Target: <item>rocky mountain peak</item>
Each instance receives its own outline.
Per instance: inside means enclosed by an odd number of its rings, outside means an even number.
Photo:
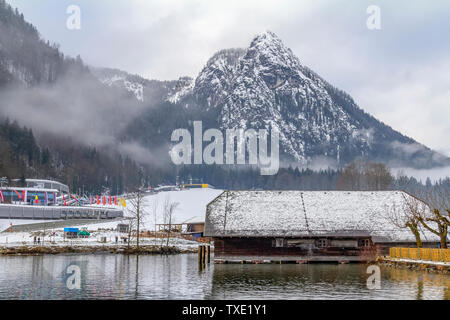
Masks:
[[[209,60],[196,79],[191,94],[183,94],[186,98],[190,97],[197,100],[197,105],[202,106],[207,111],[213,108],[218,114],[217,126],[223,129],[230,128],[275,128],[280,134],[281,152],[298,165],[307,165],[320,159],[333,166],[347,163],[356,157],[360,157],[399,164],[411,158],[411,155],[399,154],[395,144],[417,144],[422,151],[416,158],[417,165],[423,165],[433,154],[429,149],[398,133],[369,115],[357,106],[349,95],[335,88],[303,64],[275,33],[267,31],[256,36],[247,49],[231,49],[219,51]]]
[[[245,49],[228,49],[222,50],[213,55],[208,61],[206,65],[198,75],[195,81],[194,93],[197,99],[206,104],[208,108],[217,106],[226,98],[227,93],[231,86],[235,72],[238,67],[242,57],[245,53]]]
[[[251,60],[264,66],[271,66],[272,70],[285,71],[289,69],[302,67],[299,60],[288,47],[286,47],[280,38],[275,34],[273,32],[267,31],[255,37],[248,48],[244,60]]]
[[[167,84],[165,100],[171,103],[174,108],[180,107],[180,121],[205,120],[209,126],[224,129],[234,128],[255,129],[267,128],[278,130],[280,139],[280,147],[283,163],[304,166],[317,164],[341,167],[358,157],[376,161],[382,161],[392,166],[430,167],[450,162],[450,158],[438,162],[439,155],[389,127],[363,111],[348,94],[334,87],[302,63],[277,35],[269,31],[256,35],[247,49],[230,49],[220,50],[210,58],[196,78],[181,78],[173,83]],[[407,150],[415,150],[413,155]]]

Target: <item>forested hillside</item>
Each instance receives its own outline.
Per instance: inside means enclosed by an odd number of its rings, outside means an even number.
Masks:
[[[107,150],[99,150],[94,147],[88,147],[68,141],[50,137],[46,137],[48,142],[44,148],[38,145],[31,129],[20,127],[17,123],[2,119],[0,123],[0,177],[6,177],[10,179],[19,178],[43,178],[56,179],[69,185],[74,192],[84,191],[89,192],[100,192],[108,189],[115,193],[123,191],[146,182],[146,176],[150,173],[128,157],[123,157]]]
[[[73,191],[98,192],[108,189],[115,193],[124,191],[146,183],[150,174],[149,167],[138,164],[127,155],[123,155],[108,145],[100,146],[93,141],[81,141],[76,135],[83,136],[84,132],[75,127],[73,131],[78,134],[73,135],[63,121],[83,121],[78,114],[70,115],[70,110],[76,111],[81,107],[73,104],[78,101],[88,109],[98,104],[99,100],[90,93],[95,92],[100,96],[108,96],[110,92],[116,92],[105,87],[91,75],[88,67],[84,65],[81,59],[64,56],[56,44],[51,44],[41,38],[36,28],[25,20],[23,15],[9,5],[4,0],[0,0],[0,90],[1,94],[0,105],[0,158],[0,176],[10,178],[45,178],[58,180],[69,185]],[[105,108],[114,108],[113,102],[121,103],[118,92],[104,103]],[[23,122],[34,122],[34,118],[47,120],[37,126],[39,135],[33,126],[24,127]],[[86,87],[77,87],[78,82],[84,83]],[[93,117],[87,114],[88,119]]]
[[[31,24],[24,20],[24,16],[16,9],[14,9],[3,0],[0,1],[0,85],[5,85],[12,82],[16,82],[28,85],[34,85],[42,83],[54,83],[59,77],[72,69],[86,69],[82,64],[79,58],[77,59],[66,57],[59,50],[59,46],[46,41],[41,38],[37,29]]]

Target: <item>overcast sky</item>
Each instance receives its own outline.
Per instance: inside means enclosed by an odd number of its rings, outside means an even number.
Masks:
[[[247,47],[254,36],[266,30],[274,31],[303,63],[334,85],[348,92],[364,110],[395,129],[440,152],[450,155],[450,0],[418,1],[407,0],[383,1],[346,0],[276,1],[248,0],[76,0],[6,0],[25,14],[26,19],[36,26],[44,38],[60,44],[62,52],[74,56],[79,54],[86,63],[97,66],[114,67],[149,78],[162,79],[174,79],[186,75],[195,77],[211,55],[222,48]],[[69,30],[66,26],[68,5],[78,5],[81,10],[81,30]],[[369,30],[365,24],[369,15],[365,12],[369,5],[377,5],[381,10],[381,30]]]

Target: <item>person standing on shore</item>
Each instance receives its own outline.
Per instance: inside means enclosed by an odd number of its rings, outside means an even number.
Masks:
[[[40,237],[38,237],[37,240],[38,244],[40,244]]]

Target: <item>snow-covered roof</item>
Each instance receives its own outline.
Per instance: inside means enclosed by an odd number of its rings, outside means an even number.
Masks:
[[[410,229],[403,229],[395,226],[389,217],[389,213],[393,206],[398,209],[403,208],[404,200],[412,196],[400,191],[378,191],[374,192],[364,191],[351,192],[343,191],[225,191],[207,206],[205,229],[205,235],[216,237],[297,237],[320,236],[371,236],[374,242],[416,241]],[[440,241],[435,235],[423,230],[422,241]]]
[[[182,224],[198,224],[205,223],[205,217],[203,216],[195,216],[182,222]]]

